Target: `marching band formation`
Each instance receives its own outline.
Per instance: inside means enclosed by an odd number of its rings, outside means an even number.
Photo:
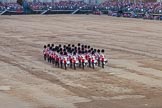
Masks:
[[[79,43],[76,45],[72,45],[70,44],[66,45],[62,45],[60,44],[55,46],[54,44],[50,44],[44,45],[43,56],[44,56],[44,60],[47,61],[57,67],[60,67],[65,69],[66,71],[67,67],[75,69],[78,67],[84,69],[86,67],[92,68],[94,69],[96,67],[100,67],[104,68],[105,64],[108,62],[104,55],[104,49],[101,49],[103,50],[93,48],[89,45],[84,45]]]

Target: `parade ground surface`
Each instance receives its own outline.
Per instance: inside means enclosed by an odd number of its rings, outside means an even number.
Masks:
[[[120,18],[104,16],[86,15],[49,15],[41,16],[37,15],[29,16],[0,16],[0,108],[162,108],[162,22],[158,21],[138,19]],[[91,69],[91,68],[73,70],[68,68],[67,70],[57,68],[48,63],[43,60],[42,52],[44,44],[52,43],[57,44],[65,44],[72,43],[76,44],[79,42],[85,44],[89,44],[97,48],[104,48],[106,57],[110,61],[106,65],[104,69],[100,68]]]

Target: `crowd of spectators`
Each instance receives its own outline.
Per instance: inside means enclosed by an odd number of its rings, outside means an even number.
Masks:
[[[7,10],[12,11],[22,11],[23,10],[22,6],[18,5],[20,4],[14,3],[0,3],[0,12],[1,12],[7,9]]]
[[[30,2],[29,4],[32,9],[35,10],[46,10],[50,8],[50,9],[55,10],[75,10],[79,8],[86,9],[88,9],[89,6],[91,6],[82,1],[61,1],[59,2],[54,2],[52,3],[48,2],[44,3],[46,2],[40,2],[34,3]]]
[[[78,9],[85,10],[91,10],[93,11],[98,10],[102,13],[103,11],[107,11],[107,14],[113,16],[120,16],[118,15],[125,17],[129,17],[138,18],[140,17],[150,19],[157,17],[152,15],[155,14],[162,14],[162,8],[161,3],[157,2],[138,2],[134,3],[130,2],[126,2],[110,1],[106,1],[100,4],[96,5],[94,5],[88,4],[82,1],[61,1],[59,2],[35,2],[37,3],[32,2],[28,2],[28,4],[32,10],[48,10],[46,9],[55,10],[74,10]],[[22,6],[16,3],[0,3],[0,11],[4,11],[6,9],[12,11],[21,11],[23,10]]]
[[[117,16],[117,12],[121,11],[119,12],[122,13],[122,16],[127,17],[141,17],[139,16],[143,17],[141,16],[146,17],[154,17],[150,15],[157,14],[162,14],[162,7],[160,3],[158,2],[146,2],[148,3],[140,2],[135,3],[123,2],[111,2],[107,1],[103,3],[99,5],[98,4],[98,8],[102,10],[108,10],[109,13],[108,14],[112,16]]]

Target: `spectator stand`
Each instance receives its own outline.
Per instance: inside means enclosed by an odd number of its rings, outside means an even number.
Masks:
[[[45,7],[42,12],[41,14],[43,15],[44,14],[81,14],[88,13],[92,12],[90,7],[91,6],[87,4],[82,1],[76,1],[78,2],[72,1],[59,1],[61,2],[49,3],[44,4],[44,8]],[[41,6],[40,4],[37,8],[38,8]]]
[[[102,3],[98,4],[88,4],[82,1],[69,1],[49,2],[22,2],[22,0],[18,0],[22,3],[11,3],[13,2],[7,3],[0,3],[0,13],[1,15],[10,14],[43,14],[41,15],[48,14],[88,14],[90,13],[99,15],[102,14],[106,14],[110,16],[120,17],[133,18],[140,18],[156,20],[162,20],[162,7],[160,2],[139,2],[133,3],[126,1],[106,1]]]
[[[17,14],[15,15],[19,14],[22,14],[23,13],[23,9],[22,6],[21,6],[16,3],[11,3],[13,2],[9,3],[1,3],[0,8],[1,6],[1,13],[0,14],[2,15],[6,15]]]

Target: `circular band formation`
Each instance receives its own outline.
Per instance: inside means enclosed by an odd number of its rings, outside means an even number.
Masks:
[[[77,45],[72,45],[70,44],[66,45],[62,45],[60,44],[55,46],[54,44],[50,44],[44,45],[43,56],[44,56],[44,60],[47,61],[52,64],[56,66],[56,67],[60,67],[65,69],[66,71],[67,67],[75,69],[78,68],[76,67],[84,69],[86,67],[92,68],[94,69],[96,67],[100,67],[104,68],[105,64],[108,62],[106,58],[105,59],[104,51],[105,53],[104,49],[100,50],[101,49],[96,49],[90,46],[91,45],[86,45],[78,43]]]

